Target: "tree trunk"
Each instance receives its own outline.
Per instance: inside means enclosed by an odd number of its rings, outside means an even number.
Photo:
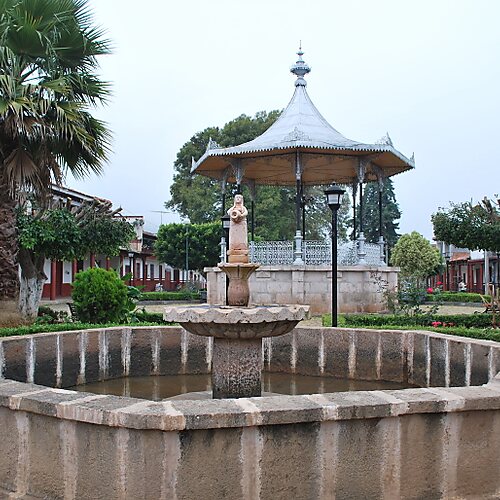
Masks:
[[[7,185],[2,171],[0,169],[0,325],[14,325],[22,322],[22,318],[18,310],[19,288],[19,273],[17,261],[18,245],[16,215],[16,204],[13,198],[9,194]]]
[[[38,314],[38,310],[42,295],[44,283],[47,277],[44,273],[43,268],[45,259],[44,255],[36,255],[31,251],[21,248],[19,251],[19,261],[21,269],[20,291],[19,298],[19,309],[25,321],[34,322]]]

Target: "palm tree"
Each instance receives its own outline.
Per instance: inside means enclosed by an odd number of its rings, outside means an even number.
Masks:
[[[88,109],[105,102],[109,94],[109,85],[97,77],[97,56],[110,53],[109,42],[103,38],[103,31],[93,25],[87,0],[0,0],[0,324],[18,320],[19,285],[17,256],[16,213],[22,199],[27,193],[41,201],[48,195],[51,183],[60,183],[69,170],[77,179],[90,173],[100,174],[110,146],[110,134],[104,123],[91,115]]]

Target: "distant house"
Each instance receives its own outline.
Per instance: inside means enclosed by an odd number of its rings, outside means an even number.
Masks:
[[[437,282],[441,282],[443,290],[452,291],[460,291],[462,282],[465,286],[465,291],[480,293],[484,293],[489,282],[498,286],[500,279],[500,260],[499,255],[491,252],[477,251],[472,251],[468,249],[458,248],[453,245],[449,245],[443,242],[437,242],[437,247],[441,254],[446,265],[446,269],[440,274],[431,278],[430,286],[436,286]],[[486,265],[488,268],[488,274],[486,271]]]
[[[144,230],[144,216],[124,216],[134,227],[136,235],[127,248],[120,249],[120,255],[112,257],[92,254],[83,260],[67,261],[45,261],[44,270],[47,279],[44,285],[42,298],[52,300],[71,296],[72,286],[76,273],[94,267],[118,270],[121,276],[131,273],[131,277],[127,284],[141,287],[143,291],[153,291],[159,287],[165,291],[175,290],[182,286],[186,281],[196,281],[201,289],[205,287],[205,279],[198,272],[174,269],[170,266],[157,260],[153,251],[156,234]],[[91,202],[95,197],[64,187],[53,186],[53,195],[55,200],[62,201],[67,205],[78,206],[85,202]]]

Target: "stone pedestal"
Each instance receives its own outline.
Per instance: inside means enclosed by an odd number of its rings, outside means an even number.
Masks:
[[[222,263],[217,266],[229,277],[228,298],[228,306],[248,306],[250,293],[248,283],[249,276],[259,267],[259,264],[241,263]]]
[[[260,338],[248,340],[214,338],[212,364],[212,393],[214,399],[252,397],[261,396],[262,342]]]

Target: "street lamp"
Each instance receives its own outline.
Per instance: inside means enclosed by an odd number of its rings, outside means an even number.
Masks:
[[[332,286],[331,284],[332,290],[331,294],[332,302],[331,306],[332,320],[332,327],[337,327],[337,244],[337,213],[342,203],[342,197],[345,192],[340,186],[334,184],[328,189],[324,191],[327,199],[327,203],[332,212],[332,231],[331,235],[332,253]]]
[[[227,213],[221,217],[223,232],[222,259],[223,263],[227,262],[227,250],[225,250],[229,248],[229,239],[230,217]],[[229,284],[227,275],[223,275],[225,276],[226,304],[228,304],[228,286]]]
[[[133,264],[134,252],[130,252],[128,253],[129,261],[130,273],[129,282],[129,286],[133,285],[132,284],[133,268]]]

